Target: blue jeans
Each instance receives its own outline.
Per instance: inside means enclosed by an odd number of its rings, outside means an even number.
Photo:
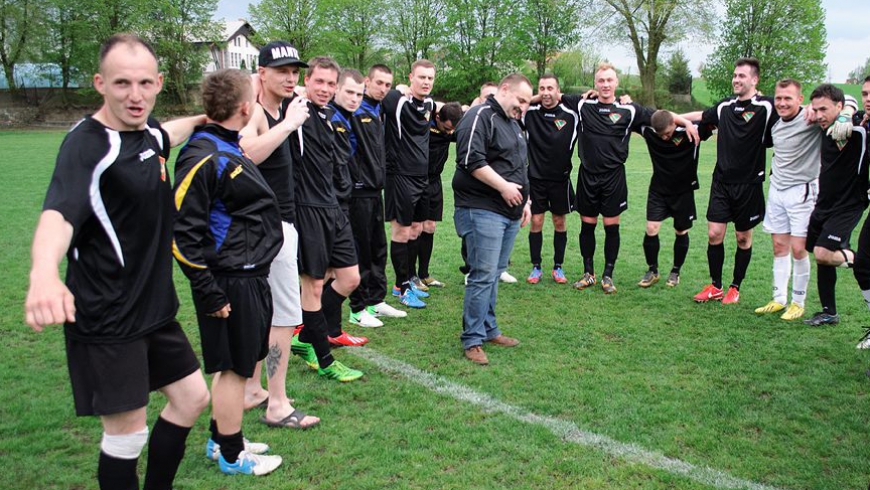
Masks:
[[[463,330],[460,338],[464,349],[476,346],[501,335],[496,320],[495,311],[498,288],[498,279],[501,273],[506,270],[520,224],[520,220],[512,220],[502,215],[490,211],[474,208],[456,207],[454,215],[454,221],[457,232],[467,243],[470,272],[465,290],[463,309]]]

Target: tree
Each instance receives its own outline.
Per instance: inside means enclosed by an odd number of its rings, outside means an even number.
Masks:
[[[27,52],[27,48],[34,43],[34,38],[39,26],[37,12],[41,12],[44,6],[39,0],[0,0],[0,58],[9,89],[13,93],[18,93],[18,87],[14,78],[14,70],[15,66]]]
[[[248,11],[251,18],[251,22],[257,33],[257,39],[260,44],[265,44],[274,40],[282,40],[291,43],[299,52],[303,60],[316,54],[316,44],[322,30],[320,26],[321,10],[317,0],[262,0],[258,3],[249,5]]]
[[[855,67],[848,75],[848,78],[855,81],[857,83],[863,83],[863,80],[868,76],[870,76],[870,56],[862,65]]]
[[[399,48],[399,58],[403,64],[398,71],[407,73],[415,60],[422,58],[433,58],[433,47],[447,35],[446,10],[445,0],[398,0],[389,3],[385,33],[387,41]]]
[[[217,0],[152,0],[150,13],[144,30],[157,55],[161,69],[165,76],[165,92],[181,105],[188,104],[188,90],[190,85],[199,81],[202,75],[202,68],[209,58],[204,45],[194,45],[193,33],[203,39],[213,39],[218,37],[219,27],[211,20],[217,8]]]
[[[716,96],[724,97],[732,92],[731,84],[734,62],[741,57],[754,57],[760,61],[761,73],[758,89],[764,93],[772,94],[777,80],[787,77],[809,84],[822,82],[826,71],[825,57],[826,45],[825,14],[818,0],[726,0],[726,15],[721,24],[722,35],[720,43],[709,57],[702,75],[706,78],[708,89]]]
[[[542,76],[555,55],[564,48],[576,43],[579,32],[579,15],[592,3],[588,0],[522,0],[522,28],[518,33],[518,37],[522,40],[526,50],[526,56],[535,63],[535,70],[538,77]]]
[[[96,53],[98,49],[96,40],[93,33],[92,16],[86,1],[80,0],[51,0],[45,18],[48,38],[44,54],[46,61],[59,65],[61,76],[61,83],[65,94],[72,80],[81,78],[92,73],[95,66]]]
[[[602,60],[600,54],[589,49],[578,46],[570,50],[563,52],[554,60],[552,71],[559,79],[563,89],[570,87],[576,88],[587,87],[592,87],[594,74],[596,67]]]
[[[684,0],[604,0],[605,15],[611,15],[613,20],[609,25],[617,32],[625,32],[624,40],[630,45],[635,55],[642,87],[640,102],[651,106],[655,105],[656,78],[659,66],[658,56],[664,46],[677,42],[689,35],[699,35],[707,32],[710,9],[709,3]]]
[[[341,66],[352,67],[364,72],[378,55],[376,45],[379,33],[383,25],[385,3],[381,0],[326,0],[323,10],[324,18],[332,19],[323,35],[325,45]]]
[[[692,76],[689,66],[689,62],[682,50],[678,49],[672,53],[665,67],[666,71],[667,89],[672,94],[691,94],[692,84]]]

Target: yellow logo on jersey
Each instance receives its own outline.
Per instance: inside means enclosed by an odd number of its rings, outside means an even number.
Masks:
[[[620,120],[622,116],[620,114],[616,113],[612,113],[608,116],[611,121],[614,124]]]
[[[370,118],[362,118],[361,117],[360,122],[365,123],[369,123],[373,120]]]
[[[675,146],[679,146],[682,141],[683,141],[683,137],[681,136],[675,136],[677,137],[673,137],[671,141],[673,142]]]
[[[434,127],[430,127],[430,132],[433,133],[437,134],[441,134],[441,131]]]
[[[339,126],[335,128],[336,131],[341,133],[345,133],[346,131],[347,130],[343,127]]]
[[[234,179],[243,171],[243,167],[239,164],[230,174],[230,179]]]
[[[747,111],[742,114],[742,116],[746,123],[747,122],[748,122],[752,119],[755,114],[755,112],[753,112]]]
[[[553,121],[558,130],[560,130],[566,125],[566,121],[561,119],[557,119]]]

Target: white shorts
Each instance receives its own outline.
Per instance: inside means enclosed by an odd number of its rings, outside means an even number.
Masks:
[[[815,206],[818,194],[818,179],[806,184],[796,185],[780,190],[770,185],[768,194],[766,212],[763,224],[763,231],[772,234],[788,234],[795,237],[806,237],[810,216]]]
[[[268,281],[270,286],[273,300],[273,307],[272,326],[294,327],[302,323],[302,316],[298,267],[298,233],[293,225],[282,221],[282,225],[284,241],[281,249],[271,265]]]

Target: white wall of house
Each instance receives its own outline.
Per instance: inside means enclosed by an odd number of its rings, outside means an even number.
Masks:
[[[225,37],[221,40],[227,44],[223,47],[215,44],[210,45],[210,59],[203,69],[203,73],[209,73],[224,68],[240,68],[244,60],[245,69],[250,70],[255,66],[259,54],[259,50],[246,35],[247,29],[241,29],[247,22],[240,20],[238,21],[226,21],[225,26]]]

